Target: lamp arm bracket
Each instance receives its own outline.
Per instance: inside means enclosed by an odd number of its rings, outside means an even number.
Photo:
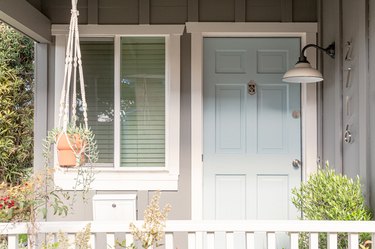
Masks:
[[[314,47],[325,52],[327,54],[332,58],[335,58],[335,41],[328,46],[329,47],[324,48],[314,44],[308,44],[302,48],[304,49],[301,50],[300,59],[300,60],[304,58],[304,60],[306,60],[305,51],[307,48]]]

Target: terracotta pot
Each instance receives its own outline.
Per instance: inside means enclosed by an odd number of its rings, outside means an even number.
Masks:
[[[81,153],[83,149],[84,143],[83,141],[78,134],[76,134],[68,135],[64,133],[60,135],[58,135],[58,139],[57,148],[59,165],[62,167],[72,167],[79,166],[83,164],[85,160],[84,154],[82,153]],[[79,163],[77,165],[77,156],[80,157]],[[68,141],[69,138],[69,143]]]

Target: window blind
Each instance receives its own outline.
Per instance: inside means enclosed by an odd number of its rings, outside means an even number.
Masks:
[[[85,83],[86,97],[88,108],[88,112],[89,125],[94,132],[98,147],[99,155],[98,163],[109,164],[113,165],[114,157],[114,73],[114,44],[113,39],[105,40],[81,41],[81,45],[82,59]],[[82,118],[82,108],[81,106],[82,102],[77,97],[77,112],[80,118]]]
[[[121,131],[121,167],[165,167],[165,37],[122,37],[121,42]]]

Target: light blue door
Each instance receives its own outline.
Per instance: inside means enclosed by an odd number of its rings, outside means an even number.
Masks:
[[[293,66],[299,55],[300,38],[205,38],[204,43],[204,199],[204,219],[297,219],[297,212],[290,201],[292,188],[299,185],[301,180],[301,167],[294,167],[291,162],[296,159],[301,160],[300,84],[286,84],[281,81],[282,76],[287,69]]]
[[[284,84],[281,79],[285,71],[293,65],[299,56],[300,38],[204,38],[204,45],[204,189],[204,219],[296,219],[298,214],[291,201],[291,189],[301,183],[301,167],[293,167],[292,160],[301,160],[300,84]],[[277,235],[278,248],[289,248],[287,236]],[[235,236],[236,249],[244,248],[244,235]],[[257,235],[256,248],[264,248],[265,235]],[[217,236],[217,245],[223,244],[222,237]]]

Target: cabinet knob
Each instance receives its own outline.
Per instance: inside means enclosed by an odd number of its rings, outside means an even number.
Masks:
[[[116,208],[116,204],[114,202],[112,205],[113,208]]]

